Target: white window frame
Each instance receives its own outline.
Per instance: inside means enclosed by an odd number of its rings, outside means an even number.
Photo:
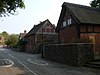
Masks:
[[[68,25],[71,25],[72,23],[71,17],[69,20],[68,18]]]
[[[66,25],[66,21],[63,21],[63,27],[67,26]]]

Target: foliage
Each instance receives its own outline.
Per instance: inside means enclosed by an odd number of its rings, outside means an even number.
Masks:
[[[17,8],[25,8],[25,6],[23,0],[0,0],[0,14],[1,18],[3,16],[9,15],[10,14],[8,13],[13,14],[12,12],[15,12]]]
[[[28,42],[22,39],[21,38],[18,42],[18,45],[26,45],[27,43]]]
[[[0,34],[6,38],[10,35],[5,31],[4,31]]]
[[[93,7],[100,8],[100,0],[95,0],[91,1],[90,5]]]
[[[18,39],[18,35],[12,34],[7,38],[6,44],[7,46],[12,47],[16,47],[17,45]]]
[[[4,45],[5,43],[5,42],[7,39],[9,35],[6,31],[2,31],[4,32],[0,33],[0,36],[1,34],[4,38]]]

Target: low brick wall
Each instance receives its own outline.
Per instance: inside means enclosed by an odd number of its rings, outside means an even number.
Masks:
[[[48,44],[44,45],[43,52],[42,51],[42,56],[43,58],[51,60],[62,63],[75,66],[82,66],[88,62],[93,60],[94,58],[93,54],[94,56],[93,51],[93,44],[88,44],[76,43],[78,44],[74,43],[76,44]]]
[[[41,52],[41,50],[42,46],[40,49],[41,44],[35,44],[31,46],[26,46],[25,50],[26,49],[25,51],[29,53],[38,54],[42,53]]]

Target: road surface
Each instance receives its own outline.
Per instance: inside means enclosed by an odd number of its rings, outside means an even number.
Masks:
[[[100,75],[100,72],[96,70],[92,69],[90,69],[83,67],[74,67],[58,63],[57,63],[43,59],[42,59],[40,54],[31,54],[23,52],[18,52],[10,50],[11,49],[0,48],[0,60],[2,59],[6,59],[12,61],[13,63],[9,65],[11,66],[0,66],[0,75]]]

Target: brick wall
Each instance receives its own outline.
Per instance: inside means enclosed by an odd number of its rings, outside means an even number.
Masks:
[[[93,54],[92,50],[93,52],[92,48],[93,50],[93,45],[91,44],[51,44],[53,45],[49,44],[48,45],[44,45],[44,49],[42,54],[43,58],[51,60],[62,63],[75,66],[82,66],[88,62],[92,60],[93,60],[94,57]]]
[[[72,26],[71,26],[67,28],[63,29],[59,31],[59,42],[62,43],[72,43],[78,38],[77,29],[76,31],[76,26],[74,25]]]
[[[33,36],[29,36],[26,38],[27,44],[26,43],[25,48],[26,52],[33,53],[38,53],[36,54],[41,53],[40,46],[41,48],[41,44],[46,43],[57,43],[58,39],[57,36],[59,35],[55,34],[37,34],[39,35],[35,35],[37,36],[36,38],[34,34]],[[35,39],[36,39],[36,40],[35,41]]]
[[[28,42],[27,43],[25,46],[25,50],[26,52],[33,53],[33,47],[35,43],[35,36],[34,35],[30,36],[29,36],[24,39]]]

